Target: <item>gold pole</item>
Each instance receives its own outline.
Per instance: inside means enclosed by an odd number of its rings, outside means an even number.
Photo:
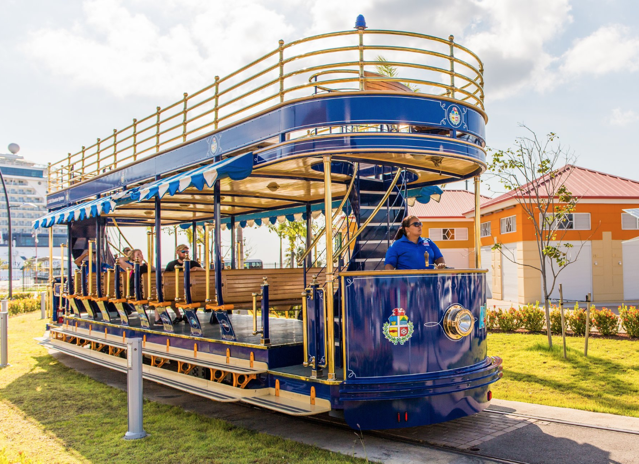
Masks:
[[[182,121],[183,129],[183,133],[182,137],[184,143],[185,142],[187,137],[187,105],[188,93],[184,93],[183,96],[183,123]]]
[[[475,216],[474,220],[475,238],[475,265],[477,269],[481,269],[481,222],[480,199],[480,179],[479,175],[474,177],[475,199]]]
[[[94,240],[90,240],[88,241],[89,251],[89,262],[88,266],[89,266],[88,274],[89,278],[88,289],[88,295],[90,296],[94,296],[93,293],[93,244]]]
[[[80,294],[81,280],[81,273],[79,270],[75,270],[74,273],[74,295],[78,295]]]
[[[153,300],[152,299],[151,287],[152,283],[151,268],[151,264],[153,261],[153,232],[149,230],[147,233],[147,256],[148,254],[147,263],[147,298],[145,298],[149,301]]]
[[[450,34],[449,39],[450,57],[449,62],[450,60],[450,70],[451,74],[450,75],[451,88],[450,90],[451,94],[451,98],[455,98],[455,94],[454,87],[455,89],[454,70],[454,36]]]
[[[279,90],[280,98],[280,102],[284,102],[284,82],[283,77],[284,73],[283,54],[283,50],[284,40],[280,39],[279,42],[279,76],[280,92]]]
[[[132,299],[132,296],[130,290],[131,286],[130,285],[130,270],[126,270],[125,272],[126,296],[127,299]]]
[[[207,304],[211,302],[210,293],[210,254],[209,250],[210,246],[209,242],[210,232],[211,223],[205,223],[204,230],[204,256],[205,278],[206,300]]]
[[[111,297],[111,274],[115,271],[109,268],[106,272],[106,297],[109,298]]]
[[[160,117],[161,107],[158,106],[156,112],[156,134],[155,139],[156,137],[156,143],[155,147],[156,149],[156,153],[159,152],[160,148]]]
[[[52,286],[53,283],[53,230],[51,226],[48,231],[49,235],[49,281]]]
[[[326,319],[325,324],[328,328],[328,344],[327,342],[328,351],[327,356],[328,380],[335,380],[335,363],[334,322],[334,311],[333,302],[334,288],[333,281],[334,277],[333,272],[333,241],[332,218],[331,165],[331,156],[323,156],[324,172],[325,207],[326,229],[326,273],[325,296],[324,300],[326,309],[325,314]]]
[[[136,161],[137,157],[137,120],[135,117],[133,120],[133,144],[132,142],[133,150],[133,161]]]
[[[215,76],[215,82],[214,87],[215,85],[214,109],[215,107],[214,114],[214,128],[217,129],[218,127],[218,111],[219,95],[218,97],[219,91],[219,76]]]
[[[60,277],[61,275],[60,285],[59,308],[62,308],[63,288],[64,288],[64,257],[65,255],[64,250],[66,246],[66,244],[61,244],[61,260],[60,273],[61,271]]]
[[[360,28],[358,31],[359,39],[359,91],[363,91],[365,86],[364,83],[364,58],[363,39],[364,29]]]
[[[175,297],[174,299],[176,302],[181,301],[179,297],[179,291],[178,293],[179,283],[179,269],[176,265],[175,270]]]

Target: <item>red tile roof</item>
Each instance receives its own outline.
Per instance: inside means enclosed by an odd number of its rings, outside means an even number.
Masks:
[[[564,184],[569,191],[576,197],[582,199],[606,199],[639,198],[639,181],[632,180],[596,171],[573,165],[566,165],[558,170],[559,176],[558,185]],[[516,191],[509,192],[482,204],[482,208],[503,202],[515,197],[515,193],[519,192],[525,196],[529,189],[531,184],[530,183],[523,186]],[[544,176],[539,179],[540,187],[540,194],[545,195],[545,185],[549,180],[548,176]],[[473,209],[472,204],[466,212],[470,212]]]
[[[431,218],[464,218],[463,213],[470,209],[474,209],[474,192],[463,190],[445,190],[441,197],[441,201],[438,203],[433,200],[426,204],[416,202],[414,206],[409,208],[409,214],[422,218],[426,217]],[[482,195],[481,200],[482,205],[491,199]]]

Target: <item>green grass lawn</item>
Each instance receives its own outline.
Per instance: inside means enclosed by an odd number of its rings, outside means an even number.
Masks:
[[[206,417],[185,411],[177,407],[144,401],[144,426],[149,435],[144,440],[126,441],[122,438],[127,430],[127,403],[126,392],[105,385],[60,364],[32,339],[44,334],[44,321],[39,321],[39,312],[10,318],[9,353],[10,367],[0,370],[0,463],[18,461],[20,457],[43,463],[79,463],[83,462],[110,463],[262,463],[365,462],[360,460],[280,438],[239,428],[221,420]]]
[[[504,377],[493,386],[494,397],[500,399],[571,408],[639,417],[639,341],[598,338],[589,338],[588,357],[584,357],[584,337],[567,337],[567,361],[563,357],[563,347],[561,337],[553,337],[553,349],[549,350],[546,335],[490,333],[488,337],[488,354],[502,357],[504,361]]]

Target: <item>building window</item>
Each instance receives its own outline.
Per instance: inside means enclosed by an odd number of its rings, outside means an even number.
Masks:
[[[463,241],[468,239],[468,228],[430,228],[429,231],[429,239],[436,241]]]
[[[637,218],[627,213],[622,213],[622,229],[625,230],[638,230],[639,228],[639,218]]]
[[[480,230],[480,237],[490,237],[491,235],[491,222],[489,221],[487,222],[481,223]]]
[[[504,218],[500,219],[500,232],[501,234],[505,234],[509,233],[516,232],[516,216],[511,216]]]
[[[556,225],[552,223],[548,228],[549,229],[556,227],[557,230],[590,230],[591,226],[590,213],[571,213],[564,215],[562,220]],[[553,216],[548,216],[547,221],[551,220]],[[541,215],[540,217],[540,223],[541,221]]]

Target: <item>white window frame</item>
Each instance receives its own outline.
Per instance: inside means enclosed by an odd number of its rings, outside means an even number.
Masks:
[[[468,228],[429,228],[429,238],[434,241],[464,241],[468,240]],[[445,231],[448,230],[453,230],[453,238],[451,239],[446,238]]]
[[[622,211],[621,218],[621,222],[622,230],[639,230],[639,218],[637,218],[630,214],[623,212]],[[626,218],[628,223],[630,218],[635,220],[635,227],[624,227],[624,218]]]
[[[491,221],[487,221],[480,224],[480,237],[490,237],[491,235]]]
[[[503,236],[503,234],[513,233],[517,231],[516,222],[516,215],[511,216],[505,217],[500,219],[500,232]],[[510,225],[511,230],[507,230]]]
[[[590,213],[568,213],[565,215],[572,227],[563,227],[560,225],[556,225],[552,223],[548,228],[552,228],[556,227],[556,230],[591,230],[591,217]],[[576,217],[580,218],[579,222],[583,223],[587,216],[587,227],[583,227],[583,225],[579,227],[575,227],[577,222]],[[547,218],[550,219],[554,215],[548,215]],[[541,223],[541,213],[540,215],[540,225]]]

